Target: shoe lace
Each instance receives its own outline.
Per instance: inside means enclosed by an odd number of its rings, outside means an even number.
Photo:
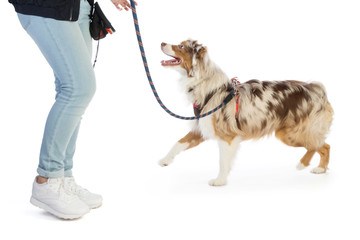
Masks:
[[[84,195],[88,193],[88,190],[85,189],[80,186],[75,182],[74,178],[65,178],[64,183],[65,189],[73,194],[80,195]]]
[[[77,196],[70,192],[65,189],[64,181],[63,178],[59,178],[55,179],[49,179],[49,186],[51,189],[59,194],[59,199],[64,201],[67,202],[73,201],[73,200],[77,198]]]

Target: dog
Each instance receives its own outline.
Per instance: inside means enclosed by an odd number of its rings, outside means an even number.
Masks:
[[[326,90],[322,84],[317,82],[308,83],[294,80],[282,81],[266,81],[250,80],[239,85],[239,102],[237,111],[235,98],[222,108],[213,114],[195,121],[191,131],[177,142],[165,157],[158,162],[162,166],[167,166],[173,162],[174,157],[183,151],[194,147],[208,139],[217,139],[220,152],[220,169],[217,177],[209,181],[210,186],[220,186],[225,185],[240,142],[251,139],[257,139],[275,132],[275,136],[287,145],[294,147],[304,147],[307,151],[296,167],[300,170],[309,166],[311,160],[316,151],[320,156],[320,163],[316,168],[312,169],[312,173],[322,174],[328,170],[330,147],[325,141],[333,119],[333,110],[327,98]],[[161,51],[172,58],[161,62],[162,66],[178,70],[181,74],[184,87],[190,102],[194,104],[194,111],[196,115],[205,113],[220,105],[234,88],[227,76],[209,57],[207,48],[196,41],[189,39],[177,45],[161,43]]]

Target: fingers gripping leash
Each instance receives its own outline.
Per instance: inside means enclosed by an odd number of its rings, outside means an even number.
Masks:
[[[210,115],[223,107],[229,102],[230,102],[235,95],[234,91],[231,92],[224,100],[221,104],[212,110],[206,113],[197,116],[189,117],[184,117],[176,114],[169,110],[162,102],[157,92],[151,77],[146,57],[144,48],[141,37],[137,15],[136,10],[135,1],[131,0],[130,0],[131,4],[131,8],[133,16],[135,29],[141,54],[143,61],[143,63],[148,80],[149,83],[153,93],[160,106],[170,115],[176,118],[178,118],[184,120],[194,120],[202,118],[207,116]]]

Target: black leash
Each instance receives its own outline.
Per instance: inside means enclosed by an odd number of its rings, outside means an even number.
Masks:
[[[99,50],[99,46],[100,40],[98,40],[98,42],[96,51],[95,60],[94,58],[93,68],[95,68],[95,63],[96,65]]]

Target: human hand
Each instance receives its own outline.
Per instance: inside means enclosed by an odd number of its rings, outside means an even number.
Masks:
[[[123,9],[125,9],[126,11],[130,10],[128,9],[132,7],[131,6],[129,2],[127,1],[129,0],[111,0],[113,4],[114,4],[117,9],[121,11]],[[137,6],[137,2],[135,1],[134,1],[136,6]]]

